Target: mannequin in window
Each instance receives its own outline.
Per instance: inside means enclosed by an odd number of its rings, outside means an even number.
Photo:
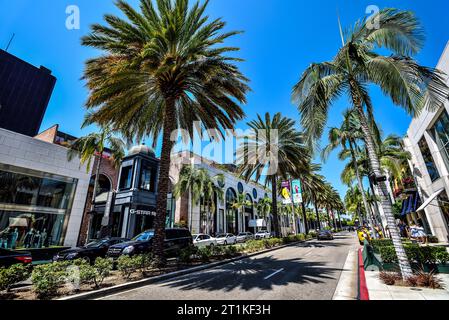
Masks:
[[[11,249],[15,249],[16,247],[17,240],[19,235],[18,229],[16,228],[15,228],[13,233],[12,231],[11,247]]]
[[[31,248],[32,245],[34,240],[35,233],[34,228],[31,228],[29,232],[27,232],[25,236],[24,243],[25,248]]]
[[[39,231],[37,231],[35,235],[32,243],[32,247],[35,248],[40,248],[41,240],[41,235]]]
[[[9,227],[7,228],[1,232],[0,233],[0,248],[8,248],[8,239],[10,231],[10,229]]]
[[[41,239],[40,248],[45,247],[47,247],[46,239],[47,241],[47,234],[46,229],[45,227],[41,233]]]

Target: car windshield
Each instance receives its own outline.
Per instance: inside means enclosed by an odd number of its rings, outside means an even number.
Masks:
[[[142,233],[134,238],[132,239],[135,241],[140,241],[138,242],[147,241],[154,236],[154,231],[148,231],[143,233]]]
[[[98,248],[107,243],[109,241],[105,239],[102,240],[96,240],[91,242],[86,245],[85,244],[85,248]]]

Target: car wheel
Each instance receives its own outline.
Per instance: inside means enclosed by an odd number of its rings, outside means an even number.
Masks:
[[[209,247],[212,248],[214,247],[214,243],[211,243]]]
[[[83,257],[82,260],[84,260],[86,263],[91,264],[91,259],[88,257]]]

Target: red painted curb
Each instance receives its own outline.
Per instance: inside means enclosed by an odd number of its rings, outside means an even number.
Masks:
[[[370,300],[367,286],[366,281],[364,265],[362,251],[362,249],[359,249],[359,300],[364,301],[368,301]]]

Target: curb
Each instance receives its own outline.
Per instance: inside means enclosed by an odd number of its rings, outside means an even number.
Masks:
[[[309,240],[296,242],[265,250],[254,253],[248,254],[233,258],[200,266],[194,267],[165,274],[136,281],[122,284],[85,293],[64,297],[55,300],[63,301],[80,300],[91,300],[117,293],[137,288],[162,281],[168,280],[182,276],[199,271],[216,268],[216,267],[260,255],[292,246],[317,239],[311,239]]]
[[[370,300],[369,293],[367,286],[365,272],[363,259],[362,250],[363,249],[359,249],[358,254],[358,265],[359,273],[358,271],[359,285],[359,296],[358,300],[364,301],[368,301]]]

